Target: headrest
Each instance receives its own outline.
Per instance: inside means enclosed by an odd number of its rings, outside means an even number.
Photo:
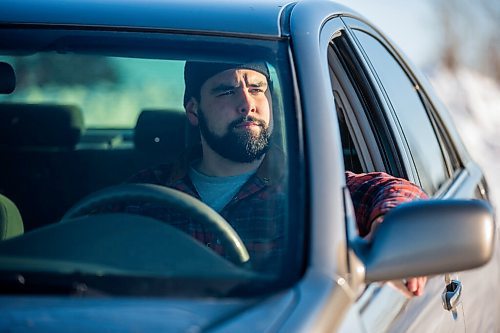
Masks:
[[[16,82],[15,72],[10,64],[4,62],[0,62],[0,94],[9,94],[13,92],[15,90]]]
[[[185,133],[187,120],[184,112],[169,110],[143,110],[140,114],[137,121],[134,134],[134,142],[136,149],[154,152],[163,152],[171,154],[180,154],[185,149]]]
[[[8,198],[0,194],[0,240],[4,240],[10,238],[20,235],[24,233],[24,227],[21,215],[18,209],[14,203]]]
[[[76,106],[66,105],[38,104],[10,103],[0,103],[0,145],[4,145],[16,147],[46,147],[73,148],[79,140],[84,127],[82,114],[80,109]]]

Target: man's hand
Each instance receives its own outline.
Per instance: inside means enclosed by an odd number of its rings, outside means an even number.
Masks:
[[[427,280],[427,277],[419,277],[407,278],[406,281],[391,281],[392,285],[409,297],[415,296],[419,296],[423,294]],[[369,241],[371,241],[376,229],[382,222],[384,218],[380,216],[371,223],[370,231],[364,238]]]
[[[415,296],[419,296],[423,294],[427,280],[427,277],[413,277],[415,278],[410,278],[403,280],[396,280],[388,282],[391,286],[403,293],[406,297],[410,298]]]
[[[419,296],[423,294],[425,286],[427,281],[427,277],[423,276],[425,277],[416,277],[407,279],[406,286],[409,292],[410,292],[415,296]]]

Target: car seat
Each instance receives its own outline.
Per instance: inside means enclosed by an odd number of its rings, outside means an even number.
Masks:
[[[0,240],[4,240],[20,235],[24,233],[24,227],[21,215],[18,209],[14,203],[8,198],[0,193]]]
[[[0,107],[0,164],[2,168],[0,175],[0,193],[10,198],[17,206],[22,214],[25,230],[30,230],[54,222],[80,197],[80,193],[75,190],[77,182],[83,182],[83,178],[79,173],[81,163],[75,154],[75,146],[79,141],[84,128],[82,112],[78,106],[50,104],[16,103],[1,102]]]
[[[165,153],[173,151],[177,153],[181,152],[184,147],[184,140],[185,114],[179,111],[163,109],[148,109],[141,112],[137,121],[134,133],[134,144],[136,149],[153,152],[160,152]]]

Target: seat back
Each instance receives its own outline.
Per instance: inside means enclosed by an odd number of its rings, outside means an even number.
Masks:
[[[8,198],[0,193],[0,241],[14,237],[20,235],[24,233],[24,227],[21,215],[18,209],[14,203]]]
[[[186,128],[187,120],[184,112],[163,109],[149,110],[143,110],[140,114],[137,121],[134,133],[134,145],[137,150],[161,154],[167,154],[170,156],[177,156],[183,152],[186,144]]]
[[[23,217],[25,230],[29,230],[56,220],[74,200],[72,189],[72,184],[77,177],[73,173],[75,160],[74,149],[83,131],[83,117],[79,108],[72,106],[45,104],[0,103],[0,164],[2,168],[0,175],[0,192],[7,196],[16,203]]]
[[[79,141],[83,128],[83,117],[81,111],[78,107],[70,105],[38,104],[12,103],[0,103],[0,145],[13,150],[26,147],[66,149],[72,149]]]

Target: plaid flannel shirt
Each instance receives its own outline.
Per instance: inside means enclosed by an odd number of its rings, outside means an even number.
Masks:
[[[376,172],[356,174],[352,172],[346,171],[346,180],[347,186],[350,192],[355,212],[357,224],[360,236],[364,237],[371,231],[373,224],[382,222],[384,215],[397,206],[402,203],[418,199],[424,199],[428,198],[421,188],[405,179],[394,177],[382,172]]]
[[[273,154],[267,154],[256,173],[247,181],[233,198],[219,213],[223,217],[229,222],[243,241],[250,255],[252,266],[256,270],[268,272],[276,272],[279,264],[283,263],[284,248],[286,200],[286,192],[283,188],[283,168],[279,166],[284,160],[280,152],[275,149]],[[163,164],[142,171],[132,177],[128,182],[139,183],[148,183],[166,186],[179,190],[201,200],[199,195],[188,175],[189,168],[193,161],[201,157],[201,152],[198,146],[173,164]],[[216,233],[209,229],[207,225],[198,222],[183,214],[161,207],[156,204],[142,204],[141,206],[127,207],[125,211],[153,217],[169,223],[193,237],[222,256],[226,256],[224,246]]]
[[[283,177],[280,173],[283,168],[277,167],[276,160],[269,157],[279,155],[268,153],[258,170],[242,187],[236,195],[223,209],[220,213],[237,232],[247,247],[254,269],[267,272],[276,272],[279,265],[284,263],[281,259],[285,252],[285,230],[286,194]],[[427,197],[419,187],[403,179],[396,178],[384,173],[355,174],[351,172],[346,172],[347,185],[351,193],[356,215],[357,222],[361,236],[365,236],[370,230],[372,222],[381,217],[391,209],[403,202]],[[148,183],[167,186],[201,199],[188,175],[188,169],[194,159],[200,157],[199,150],[173,164],[160,165],[140,172],[131,178],[129,182]],[[216,235],[204,225],[156,205],[143,204],[140,208],[140,213],[168,222],[190,235],[224,257],[224,247]]]

